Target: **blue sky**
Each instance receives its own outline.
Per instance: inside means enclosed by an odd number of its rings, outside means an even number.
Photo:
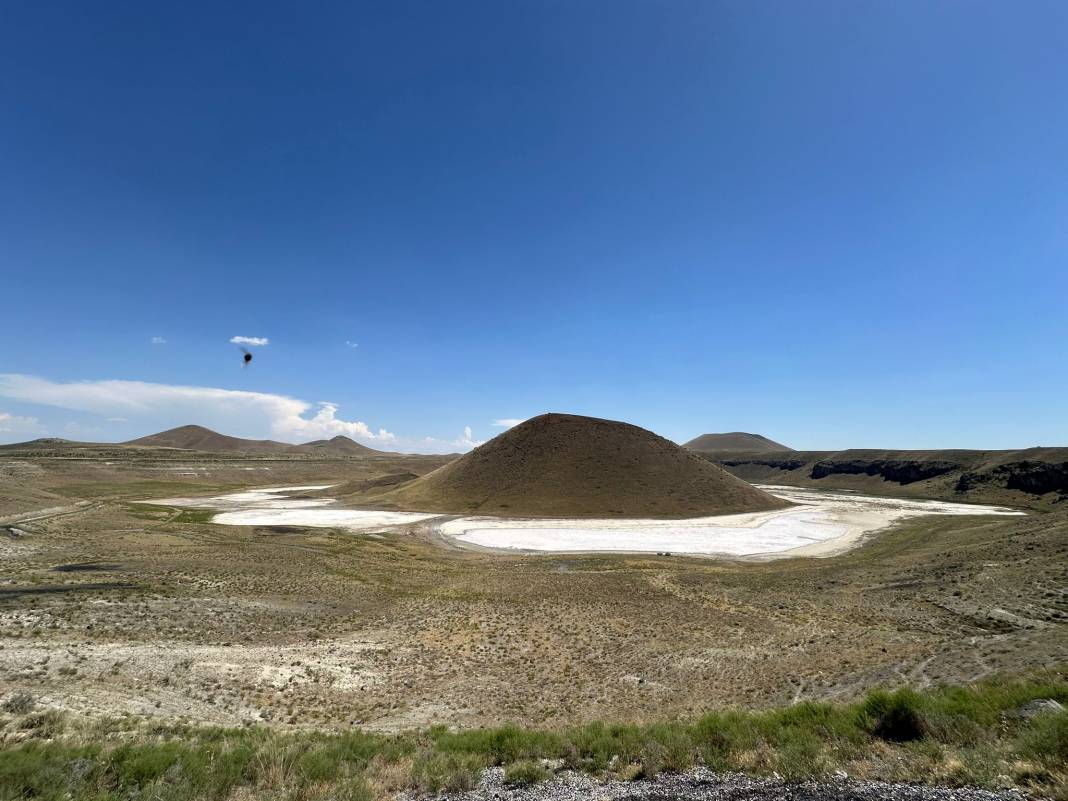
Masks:
[[[1061,2],[544,2],[500,3],[6,3],[0,18],[0,441],[47,435],[114,441],[193,421],[239,435],[300,440],[339,432],[404,450],[461,450],[502,430],[495,422],[556,410],[627,420],[681,441],[706,431],[755,430],[799,448],[1068,446],[1068,6]],[[267,337],[245,370],[232,336]]]

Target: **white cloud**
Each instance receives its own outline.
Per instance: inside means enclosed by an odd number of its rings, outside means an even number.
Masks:
[[[463,436],[450,440],[426,437],[416,445],[415,450],[424,453],[449,453],[459,451],[465,451],[483,444],[485,440],[474,440],[471,426],[464,426]]]
[[[491,424],[495,427],[504,428],[510,428],[523,422],[528,418],[503,418],[494,420]]]
[[[330,403],[320,403],[318,412],[309,420],[299,416],[286,422],[293,432],[304,432],[303,439],[319,439],[340,435],[383,442],[391,442],[397,439],[395,435],[381,428],[375,433],[365,423],[358,421],[350,422],[338,419],[336,415],[338,405]]]
[[[151,339],[151,344],[156,345],[166,344],[167,340],[161,336],[153,336]]]
[[[41,427],[38,418],[27,416],[18,416],[3,412],[0,412],[0,434],[33,434],[40,433]]]
[[[377,443],[393,443],[397,437],[380,427],[376,432],[362,421],[347,421],[337,417],[338,405],[331,403],[320,403],[311,418],[306,415],[315,405],[302,400],[283,395],[206,387],[157,384],[138,381],[104,380],[60,383],[37,377],[17,374],[0,374],[0,396],[28,402],[109,416],[122,416],[164,427],[194,422],[220,429],[225,433],[262,436],[265,432],[274,438],[295,442],[331,437],[340,434]]]
[[[462,435],[452,439],[400,437],[382,428],[373,429],[363,421],[342,419],[338,416],[340,405],[331,401],[312,403],[285,395],[208,387],[175,385],[119,380],[101,380],[58,382],[35,376],[0,373],[0,396],[19,401],[97,414],[111,422],[123,422],[140,427],[147,433],[194,422],[231,435],[299,442],[345,435],[380,448],[418,453],[449,453],[468,450],[482,444],[483,440],[476,439],[471,426],[464,426]],[[0,412],[0,432],[30,434],[41,437],[46,434],[45,426],[33,417],[17,417]]]
[[[345,344],[346,346],[353,349],[358,348],[358,343],[353,342],[346,339]]]
[[[265,346],[269,344],[269,339],[266,337],[257,337],[233,336],[229,341],[233,344],[256,346]]]

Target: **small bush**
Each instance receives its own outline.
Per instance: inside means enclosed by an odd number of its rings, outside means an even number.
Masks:
[[[506,767],[504,779],[506,784],[517,786],[527,786],[536,784],[547,780],[551,775],[550,771],[539,762],[532,760],[521,760]]]
[[[697,752],[691,735],[683,727],[671,725],[652,726],[645,732],[645,740],[639,753],[639,761],[644,776],[653,777],[662,772],[683,772],[692,767],[696,760]]]
[[[706,766],[714,770],[728,770],[731,766],[731,758],[733,753],[753,749],[760,738],[753,720],[750,716],[735,712],[706,714],[692,727],[693,737],[702,761]]]
[[[479,776],[486,765],[486,759],[476,754],[424,752],[416,755],[412,768],[412,781],[418,790],[428,793],[455,792],[473,789],[477,784]]]
[[[559,735],[551,732],[521,729],[515,726],[506,726],[499,728],[457,732],[449,732],[443,729],[436,729],[430,732],[439,751],[472,753],[489,756],[495,764],[506,764],[522,760],[563,756],[564,744]]]
[[[872,735],[890,742],[903,743],[922,739],[927,732],[921,709],[922,700],[918,694],[908,689],[902,689],[892,693],[880,690],[870,693],[860,709],[869,722],[868,729]]]
[[[334,749],[319,747],[310,750],[301,755],[298,761],[298,769],[302,778],[307,782],[324,782],[335,781],[338,777],[343,764]]]
[[[20,726],[23,730],[32,731],[34,737],[45,739],[52,739],[62,734],[66,726],[66,717],[58,710],[48,710],[43,712],[30,714],[21,721]]]
[[[1068,711],[1038,716],[1033,720],[1028,730],[1021,736],[1019,750],[1022,755],[1051,763],[1068,763]]]
[[[629,755],[622,754],[623,748],[618,738],[602,723],[597,722],[572,730],[569,734],[569,747],[565,748],[563,755],[568,767],[594,773],[601,773],[608,769],[613,757],[624,759]]]
[[[640,751],[638,764],[641,769],[636,778],[653,778],[665,771],[665,760],[666,750],[663,745],[654,740],[645,744]]]
[[[94,749],[58,749],[51,744],[30,742],[20,747],[4,750],[0,763],[0,798],[32,798],[49,799],[76,796],[71,790],[79,789],[92,777],[99,753]]]
[[[183,749],[176,741],[156,744],[124,744],[112,752],[109,769],[115,776],[120,786],[127,788],[138,788],[164,776],[170,768],[181,760]]]
[[[986,730],[972,718],[962,714],[955,714],[938,711],[928,711],[923,714],[923,731],[925,735],[943,743],[973,747],[980,743],[985,737]]]
[[[6,712],[18,715],[26,714],[33,709],[36,703],[35,699],[30,693],[23,691],[19,691],[12,694],[3,704],[3,708]]]
[[[405,756],[392,760],[380,754],[373,757],[368,764],[365,776],[373,795],[378,798],[391,797],[408,788],[412,785],[412,758]]]
[[[366,780],[361,776],[353,779],[341,787],[339,793],[336,797],[341,801],[372,801],[376,796],[374,792]]]
[[[798,731],[795,736],[779,745],[775,753],[774,760],[775,770],[788,781],[798,781],[808,778],[822,776],[829,772],[823,749],[819,741]]]

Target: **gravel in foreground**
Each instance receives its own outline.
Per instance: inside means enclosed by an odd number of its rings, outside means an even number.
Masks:
[[[443,795],[439,798],[455,801],[710,801],[728,801],[756,799],[760,801],[1022,801],[1028,797],[1016,790],[995,791],[967,788],[952,788],[845,779],[788,783],[778,778],[756,778],[740,774],[717,774],[705,768],[697,768],[683,774],[662,774],[654,779],[631,781],[602,781],[571,771],[558,774],[551,780],[535,785],[519,787],[505,785],[503,768],[491,768],[484,772],[477,788],[469,791]]]

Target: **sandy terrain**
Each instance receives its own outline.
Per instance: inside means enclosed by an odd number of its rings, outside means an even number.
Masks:
[[[195,462],[200,478],[149,469],[161,465],[80,460],[26,460],[0,480],[0,544],[0,701],[21,690],[43,699],[44,705],[101,717],[122,713],[233,724],[259,719],[280,727],[348,727],[354,723],[386,731],[436,724],[474,726],[512,721],[541,725],[597,719],[653,720],[736,704],[760,707],[805,698],[848,698],[870,686],[967,681],[998,670],[1036,668],[1068,660],[1068,513],[1054,512],[1015,517],[943,514],[905,517],[838,557],[764,562],[623,554],[490,553],[452,547],[431,529],[433,520],[353,531],[350,527],[212,523],[213,511],[138,501],[258,492],[266,471],[278,486],[302,487],[279,501],[317,502],[299,509],[267,508],[268,513],[344,511],[324,502],[334,486],[427,467],[424,462]]]

